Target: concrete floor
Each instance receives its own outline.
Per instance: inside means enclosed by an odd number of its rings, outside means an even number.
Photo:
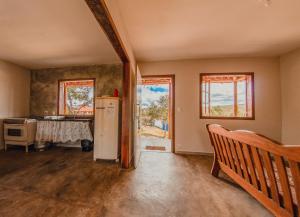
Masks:
[[[75,149],[54,149],[43,152],[26,154],[22,151],[14,150],[0,153],[0,217],[34,217],[38,216],[45,217],[63,217],[67,216],[74,217],[92,217],[97,216],[104,217],[136,217],[196,217],[201,216],[205,217],[214,216],[219,217],[244,216],[272,216],[269,212],[244,191],[229,181],[212,177],[209,172],[212,161],[212,157],[196,156],[181,156],[168,153],[148,152],[142,152],[139,166],[136,170],[126,171],[121,171],[116,164],[104,162],[93,163],[92,158],[92,153],[83,153]]]
[[[165,147],[165,151],[161,151],[164,152],[171,152],[171,145],[172,141],[170,139],[166,138],[161,138],[153,136],[141,136],[141,150],[145,151],[149,151],[146,148],[146,146],[152,146]]]

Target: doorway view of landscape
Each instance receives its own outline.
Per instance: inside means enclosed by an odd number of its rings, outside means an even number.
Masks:
[[[170,95],[172,82],[170,78],[154,78],[143,78],[142,82],[141,95],[140,119],[141,148],[145,151],[153,151],[172,152],[172,136],[170,123],[171,123],[171,99]]]

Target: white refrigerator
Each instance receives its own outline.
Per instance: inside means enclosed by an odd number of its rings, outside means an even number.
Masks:
[[[94,147],[94,160],[100,159],[109,160],[118,160],[119,140],[119,97],[97,97],[95,103],[95,110]]]

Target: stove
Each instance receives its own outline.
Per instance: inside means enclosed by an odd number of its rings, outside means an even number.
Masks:
[[[4,119],[3,124],[4,122],[4,137],[5,151],[7,150],[8,146],[8,145],[12,145],[25,146],[26,152],[28,152],[28,146],[34,144],[36,132],[37,125],[37,121],[35,119],[23,118],[6,118],[8,119]]]

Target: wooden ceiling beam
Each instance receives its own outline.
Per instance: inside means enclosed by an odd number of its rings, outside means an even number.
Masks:
[[[91,11],[94,15],[100,26],[107,36],[113,47],[123,63],[128,62],[129,62],[129,59],[127,53],[120,37],[118,33],[115,25],[109,12],[104,0],[85,0]]]
[[[116,27],[111,16],[107,7],[104,0],[85,0],[91,11],[94,15],[99,25],[106,34],[114,49],[120,58],[123,63],[123,80],[122,103],[122,108],[121,135],[121,164],[122,168],[130,168],[132,163],[133,155],[129,150],[133,150],[133,145],[131,141],[132,131],[132,121],[133,117],[132,110],[132,106],[133,104],[131,94],[132,96],[132,91],[130,85],[130,81],[133,79],[130,72],[132,71],[129,57],[119,35]]]

